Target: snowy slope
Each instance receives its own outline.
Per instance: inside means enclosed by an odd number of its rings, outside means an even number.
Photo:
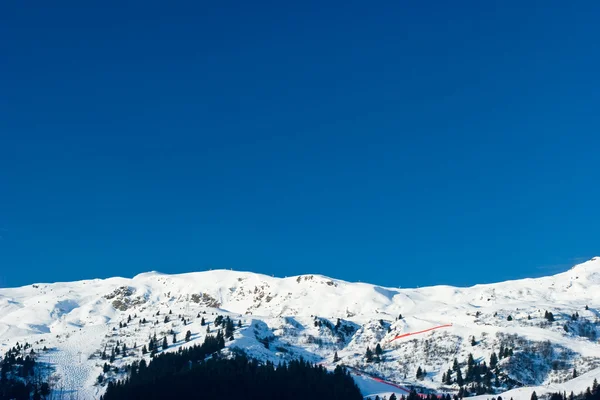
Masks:
[[[536,387],[539,395],[547,389],[567,387],[576,391],[582,390],[600,373],[599,314],[600,257],[553,276],[462,288],[441,286],[413,289],[395,289],[360,283],[350,283],[317,275],[277,278],[253,273],[222,270],[173,275],[150,272],[135,277],[35,285],[0,290],[0,354],[17,343],[30,342],[40,354],[39,359],[56,381],[54,387],[65,393],[76,393],[81,398],[97,398],[105,388],[95,383],[104,363],[99,356],[103,349],[113,347],[117,340],[133,349],[126,358],[119,357],[112,365],[118,368],[142,356],[140,349],[154,332],[161,337],[176,331],[179,340],[168,351],[199,342],[206,336],[206,327],[200,324],[199,312],[210,324],[217,315],[227,315],[243,324],[227,347],[240,347],[259,359],[279,360],[300,357],[333,366],[334,351],[343,363],[404,386],[416,385],[437,391],[452,392],[458,388],[457,384],[445,385],[440,380],[456,357],[462,365],[470,352],[477,361],[488,360],[501,344],[514,349],[514,355],[500,360],[503,375],[512,382],[496,387],[498,393],[516,384]],[[393,391],[386,386],[362,375],[356,378],[366,396]],[[367,348],[374,349],[378,343],[383,349],[382,363],[367,363],[364,356]],[[451,326],[393,340],[396,336],[447,324]],[[529,397],[531,390],[523,388],[509,392],[514,399]],[[423,380],[417,380],[414,375],[419,365],[428,372]],[[189,328],[194,339],[188,343],[181,341]],[[555,321],[550,323],[544,316],[546,310],[553,313]],[[173,313],[168,324],[162,320],[169,310]],[[133,320],[124,328],[119,328],[130,316]],[[583,375],[573,380],[573,368]],[[190,321],[184,327],[178,315]],[[121,376],[119,372],[111,373],[106,378]],[[580,316],[577,320],[570,319],[575,312]],[[139,324],[144,317],[149,324]]]

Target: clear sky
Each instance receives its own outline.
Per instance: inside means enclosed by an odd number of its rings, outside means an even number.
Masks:
[[[217,268],[231,268],[284,276],[315,272],[342,279],[405,287],[444,284],[463,285],[556,273],[579,261],[600,254],[598,229],[600,220],[600,3],[596,1],[476,1],[470,2],[260,1],[2,1],[0,14],[0,286],[16,286],[35,282],[132,275],[150,270],[172,273]]]

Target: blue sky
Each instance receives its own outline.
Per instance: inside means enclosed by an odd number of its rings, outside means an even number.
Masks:
[[[170,273],[217,268],[233,268],[283,276],[312,273],[402,287],[442,284],[464,285],[559,272],[584,259],[600,254],[598,246],[600,155],[600,55],[597,50],[599,4],[595,2],[488,2],[368,4],[364,2],[153,2],[14,2],[0,4],[0,211],[0,286],[112,276],[131,276],[150,269]]]

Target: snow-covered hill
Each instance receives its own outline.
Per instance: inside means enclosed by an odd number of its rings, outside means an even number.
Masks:
[[[584,378],[600,376],[599,312],[600,308],[600,258],[595,258],[563,273],[548,277],[505,282],[464,288],[441,286],[413,289],[395,289],[360,283],[351,283],[316,275],[278,278],[252,273],[221,270],[175,275],[152,272],[139,275],[131,279],[120,278],[49,284],[36,284],[20,288],[0,289],[0,355],[19,343],[31,343],[47,375],[53,377],[55,392],[76,393],[79,398],[98,398],[105,388],[97,379],[101,375],[104,382],[124,375],[123,366],[143,357],[141,349],[151,335],[168,338],[170,351],[202,341],[218,315],[228,316],[241,325],[227,344],[228,352],[239,348],[260,359],[281,360],[300,357],[330,366],[340,363],[352,366],[365,396],[401,390],[369,378],[376,376],[405,387],[415,385],[441,392],[456,392],[458,388],[454,359],[465,378],[469,353],[473,356],[473,363],[487,366],[470,377],[488,387],[488,392],[500,393],[510,389],[514,399],[529,397],[531,389],[514,389],[522,385],[536,387],[538,394],[560,387],[582,390],[591,383]],[[128,347],[126,358],[118,354],[107,373],[103,372],[102,352],[112,350],[118,343]],[[368,347],[374,354],[378,344],[382,351],[369,363],[365,356]],[[488,369],[492,352],[499,354],[497,367]],[[424,330],[428,332],[393,339],[400,335]],[[189,329],[193,335],[188,343],[183,337]],[[417,380],[416,374],[419,367],[426,372]],[[438,329],[427,329],[452,324]]]

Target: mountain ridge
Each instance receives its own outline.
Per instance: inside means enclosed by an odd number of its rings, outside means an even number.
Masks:
[[[462,364],[470,353],[481,363],[502,346],[514,349],[514,354],[501,362],[502,369],[494,372],[500,386],[489,386],[487,390],[498,394],[517,385],[536,386],[566,382],[573,369],[586,373],[600,372],[600,313],[595,307],[600,301],[600,258],[595,258],[555,275],[462,287],[443,285],[415,288],[396,288],[340,280],[317,274],[307,274],[281,278],[256,273],[227,270],[213,270],[170,275],[154,271],[139,274],[131,278],[118,277],[70,282],[42,283],[0,290],[0,355],[18,342],[44,343],[53,350],[39,353],[41,361],[53,365],[53,373],[65,379],[73,367],[74,353],[82,354],[88,358],[69,385],[81,389],[89,399],[97,397],[104,388],[93,380],[103,371],[98,355],[102,348],[114,346],[117,339],[131,347],[146,340],[150,332],[175,332],[180,337],[189,328],[194,335],[191,345],[208,334],[200,323],[200,315],[222,315],[237,319],[241,326],[227,346],[228,350],[240,349],[259,359],[277,361],[300,357],[329,365],[341,362],[362,371],[405,385],[417,385],[429,390],[452,392],[458,390],[458,383],[443,383],[443,377],[455,358]],[[366,361],[365,352],[378,346],[383,349],[378,363]],[[115,361],[115,366],[125,367],[127,361],[146,357],[137,350],[127,358]],[[156,316],[170,311],[189,323]],[[414,378],[418,366],[428,371],[425,378]],[[392,341],[396,336],[421,331],[425,333]],[[363,389],[373,395],[371,382],[363,383]],[[106,380],[115,379],[121,375],[108,372]],[[442,324],[450,327],[432,331],[428,329]],[[553,364],[552,357],[562,360],[560,365]],[[140,322],[142,318],[150,321],[148,326]],[[133,327],[127,323],[135,315]],[[548,311],[553,313],[552,322],[547,316]],[[340,361],[333,362],[334,352]]]

